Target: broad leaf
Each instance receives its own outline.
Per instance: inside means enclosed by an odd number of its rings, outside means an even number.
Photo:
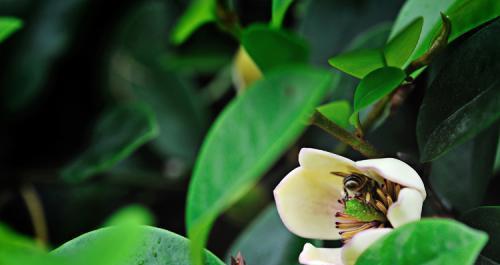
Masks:
[[[282,22],[285,17],[286,12],[291,4],[293,3],[293,0],[273,0],[272,5],[272,16],[271,25],[276,28],[282,27],[281,26]]]
[[[259,215],[253,223],[247,228],[246,228],[231,247],[228,256],[235,256],[238,252],[242,253],[248,265],[249,264],[284,265],[298,264],[298,255],[302,249],[305,241],[289,232],[282,223],[275,206],[269,206],[263,213]]]
[[[451,264],[460,265],[469,265],[473,263],[480,251],[486,243],[488,238],[486,234],[480,231],[474,230],[462,224],[455,221],[443,219],[427,219],[421,221],[410,223],[396,229],[386,236],[378,240],[361,254],[355,265],[371,265],[375,264],[382,265],[447,265]]]
[[[99,229],[80,236],[64,244],[53,252],[54,255],[72,262],[69,264],[118,265],[150,265],[163,264],[167,265],[190,264],[189,260],[190,258],[189,241],[183,237],[168,231],[158,228],[143,226],[136,226],[132,227],[115,227]],[[205,265],[223,265],[224,263],[211,253],[207,251],[203,251],[206,261]]]
[[[366,49],[358,50],[345,53],[339,55],[331,58],[328,60],[329,64],[337,69],[355,77],[360,79],[364,78],[367,74],[375,70],[384,66],[384,61],[383,54],[382,50],[378,49]]]
[[[500,20],[477,32],[448,55],[443,67],[426,92],[420,111],[417,124],[417,135],[421,152],[421,161],[432,161],[445,153],[451,148],[469,139],[494,123],[500,116],[500,82],[496,76],[500,71],[500,50],[498,46],[500,39]]]
[[[176,44],[181,44],[186,41],[193,32],[201,26],[209,22],[216,20],[216,0],[192,0],[189,6],[185,12],[180,18],[175,27],[171,35],[171,41]]]
[[[153,112],[145,105],[137,105],[124,105],[116,107],[103,114],[97,122],[94,129],[90,145],[86,151],[63,169],[62,176],[67,182],[80,182],[96,174],[101,173],[109,169],[121,160],[128,156],[141,146],[157,136],[159,132]]]
[[[264,73],[276,67],[285,65],[306,63],[308,58],[308,50],[305,41],[296,36],[282,30],[269,28],[268,26],[262,25],[252,25],[243,32],[242,39],[242,44],[250,56]]]
[[[335,123],[344,128],[349,128],[349,118],[352,112],[351,107],[348,101],[336,101],[323,105],[316,109],[326,117]]]
[[[500,254],[498,250],[500,249],[500,206],[483,206],[485,207],[480,207],[467,212],[461,217],[462,221],[472,227],[479,229],[488,233],[490,237],[488,243],[482,252],[482,255],[496,262],[500,262]]]
[[[357,112],[366,107],[374,103],[378,100],[382,98],[390,93],[395,89],[403,82],[406,77],[406,75],[403,70],[393,67],[384,67],[371,72],[363,78],[357,87],[355,92],[354,99],[354,111]]]
[[[12,17],[0,17],[0,43],[10,36],[12,34],[18,30],[23,26],[23,22],[20,19]]]
[[[423,22],[423,17],[418,17],[407,26],[403,29],[388,42],[384,49],[384,53],[388,66],[403,67],[407,60],[411,55],[415,48],[418,42],[422,28]]]
[[[219,214],[239,198],[255,184],[262,175],[299,136],[304,130],[315,108],[322,99],[326,91],[331,85],[332,78],[330,73],[305,67],[296,66],[277,69],[269,74],[262,80],[258,81],[243,94],[232,101],[214,123],[205,140],[195,166],[189,189],[186,220],[189,236],[193,243],[196,264],[200,264],[201,260],[199,254],[207,239],[210,228],[213,222]]]

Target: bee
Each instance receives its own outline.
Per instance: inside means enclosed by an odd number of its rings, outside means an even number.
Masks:
[[[357,196],[363,195],[365,193],[372,187],[374,186],[374,180],[362,174],[356,173],[352,173],[348,174],[341,172],[332,172],[330,173],[344,178],[343,180],[344,190],[346,197],[348,196],[349,192],[353,193]]]

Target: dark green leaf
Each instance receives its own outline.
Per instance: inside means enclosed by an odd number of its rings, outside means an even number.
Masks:
[[[105,228],[93,231],[80,236],[66,243],[57,249],[53,251],[53,255],[64,258],[72,262],[69,264],[118,265],[154,265],[158,264],[171,265],[189,264],[190,253],[188,240],[174,233],[158,228],[143,226],[136,226],[132,227],[119,227]],[[224,263],[211,253],[205,250],[206,265],[223,265]],[[133,237],[129,234],[135,234]]]
[[[483,202],[487,189],[491,179],[498,137],[498,129],[495,127],[480,134],[475,138],[457,147],[438,159],[433,161],[430,179],[432,185],[438,194],[455,210],[462,212],[478,206]]]
[[[384,67],[371,72],[363,78],[356,89],[354,97],[354,111],[357,112],[366,107],[372,104],[390,93],[399,86],[406,77],[406,75],[403,70],[393,67]]]
[[[103,114],[98,121],[94,129],[92,139],[89,148],[72,162],[63,169],[62,176],[66,181],[73,182],[80,182],[96,174],[101,173],[109,169],[121,160],[128,156],[141,146],[157,136],[159,132],[153,112],[145,105],[124,105],[116,107]]]
[[[281,25],[285,16],[286,12],[291,4],[293,3],[293,0],[273,0],[272,7],[272,18],[271,25],[276,28],[282,27],[281,26]]]
[[[402,68],[405,64],[407,60],[411,55],[415,48],[418,42],[422,28],[423,22],[423,17],[418,17],[403,29],[388,42],[384,49],[385,58],[386,58],[388,66],[392,66]]]
[[[474,230],[462,224],[455,221],[444,219],[427,219],[421,221],[410,223],[396,229],[386,236],[377,241],[361,254],[355,265],[420,265],[424,264],[429,265],[469,265],[473,263],[480,251],[486,243],[488,239],[487,235],[480,231]]]
[[[380,49],[371,49],[369,50],[360,50],[343,53],[337,56],[333,57],[328,60],[329,64],[337,69],[355,77],[362,79],[368,74],[376,69],[380,68],[384,66],[384,62],[383,53]]]
[[[216,0],[192,0],[189,6],[185,12],[181,17],[177,23],[172,33],[171,38],[172,42],[176,44],[181,44],[188,39],[191,34],[198,28],[206,23],[211,22],[216,20]]]
[[[189,236],[193,243],[195,254],[199,254],[205,243],[212,223],[219,214],[251,188],[263,174],[297,138],[305,129],[309,118],[331,84],[332,79],[330,73],[305,67],[296,66],[277,69],[269,73],[266,78],[257,82],[244,93],[228,105],[213,125],[205,140],[195,166],[189,189],[186,218]],[[201,257],[197,256],[195,264],[199,264]]]
[[[242,44],[250,56],[264,73],[273,68],[284,65],[306,63],[308,58],[308,50],[305,41],[296,36],[282,30],[270,28],[264,25],[252,25],[243,32],[242,39]]]
[[[500,254],[498,250],[500,249],[500,206],[483,206],[485,207],[480,207],[467,212],[461,217],[461,220],[468,225],[477,229],[487,232],[489,235],[490,239],[488,243],[482,252],[482,255],[496,262],[500,262]]]
[[[500,20],[499,20],[473,35],[449,55],[441,70],[426,92],[420,111],[417,124],[417,135],[421,152],[421,161],[430,161],[444,154],[453,147],[469,139],[494,123],[500,116],[500,82],[496,76],[500,71],[500,50],[498,46],[500,39]]]
[[[344,128],[349,128],[349,118],[351,114],[351,107],[348,101],[336,101],[321,106],[316,109],[330,120]]]
[[[288,231],[282,223],[275,206],[270,206],[247,228],[246,228],[231,247],[228,256],[236,256],[237,252],[242,252],[247,264],[285,265],[298,264],[298,255],[303,247],[305,240],[299,238]]]
[[[0,43],[10,36],[12,34],[21,28],[23,24],[21,20],[17,18],[11,17],[0,17]]]
[[[488,258],[481,255],[480,255],[476,261],[475,265],[497,265],[500,263],[495,262],[492,260]]]

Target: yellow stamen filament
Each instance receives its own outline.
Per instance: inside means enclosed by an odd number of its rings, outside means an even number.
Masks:
[[[386,206],[387,204],[387,202],[386,197],[383,191],[379,188],[378,189],[377,187],[376,192],[379,197],[383,202]]]
[[[336,222],[336,228],[343,229],[347,229],[359,227],[363,225],[365,223],[359,222],[344,223]]]
[[[376,206],[384,215],[387,214],[387,210],[383,203],[377,200],[375,203]]]
[[[340,235],[345,239],[351,238],[356,234],[367,229],[374,227],[374,224],[370,222],[363,225],[358,228],[353,230],[345,231],[340,232]]]
[[[393,201],[390,195],[386,195],[387,205],[389,208],[393,203]]]

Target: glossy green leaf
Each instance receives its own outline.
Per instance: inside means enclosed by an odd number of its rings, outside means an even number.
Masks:
[[[433,161],[430,179],[431,184],[436,192],[442,200],[457,212],[463,212],[479,206],[483,203],[487,189],[492,177],[496,148],[498,140],[498,128],[494,127],[480,134],[475,138],[455,148],[441,157]]]
[[[382,265],[447,265],[451,264],[458,265],[469,265],[473,263],[480,251],[486,243],[488,239],[487,235],[483,232],[475,230],[455,221],[444,219],[424,219],[424,220],[407,224],[396,229],[388,235],[377,241],[361,254],[355,265],[371,265],[375,264]]]
[[[489,239],[488,243],[482,252],[482,255],[496,262],[500,262],[500,254],[498,250],[500,249],[500,206],[483,206],[485,207],[480,207],[467,212],[460,218],[463,222],[472,227],[486,232],[489,234]]]
[[[350,104],[348,101],[335,101],[330,103],[323,105],[317,108],[317,110],[330,120],[344,128],[349,128],[349,118],[352,112]]]
[[[358,50],[340,54],[340,55],[333,57],[328,60],[329,64],[337,69],[355,77],[361,79],[371,72],[375,70],[384,66],[384,62],[383,53],[380,49],[369,49],[365,50]]]
[[[121,160],[127,157],[142,145],[150,141],[158,135],[158,127],[153,112],[145,105],[124,105],[116,107],[103,114],[96,123],[90,145],[86,151],[63,169],[62,176],[67,182],[80,182],[96,174],[101,173],[109,169]]]
[[[249,264],[284,265],[298,264],[298,255],[303,247],[305,240],[298,237],[289,232],[283,224],[279,216],[275,206],[270,206],[254,220],[242,233],[231,247],[229,251],[227,261],[232,256],[236,256],[238,252],[243,253],[246,262]]]
[[[258,81],[243,94],[232,101],[217,119],[210,130],[205,140],[195,166],[189,189],[187,205],[187,214],[186,219],[189,237],[193,242],[194,252],[196,264],[200,264],[199,254],[207,239],[211,225],[218,215],[239,198],[255,184],[262,175],[299,136],[305,129],[314,110],[325,94],[327,89],[331,87],[332,77],[330,73],[301,66],[295,66],[277,69],[268,74],[265,79]]]
[[[285,17],[287,11],[289,7],[293,2],[293,0],[273,0],[272,5],[272,15],[271,24],[272,26],[277,28],[281,27],[283,21]]]
[[[23,26],[23,22],[20,19],[12,17],[0,17],[0,43],[10,36],[12,34],[18,30]]]
[[[356,112],[374,103],[378,100],[382,98],[390,93],[395,89],[403,82],[406,77],[406,75],[403,70],[393,67],[385,67],[376,70],[370,73],[362,79],[355,91],[354,100],[354,111]]]
[[[498,46],[500,39],[500,21],[496,21],[473,35],[448,55],[443,67],[427,90],[420,109],[417,125],[417,136],[421,152],[421,161],[429,161],[437,158],[455,146],[464,142],[491,125],[500,118],[500,82],[496,76],[500,71],[500,50]]]
[[[495,18],[500,15],[500,2],[496,0],[444,0],[440,1],[428,0],[410,0],[405,3],[398,16],[391,32],[391,38],[411,21],[418,17],[422,16],[424,20],[421,37],[413,54],[406,63],[407,64],[412,60],[416,59],[427,51],[430,46],[433,39],[439,31],[441,27],[440,11],[444,13],[450,17],[452,31],[449,38],[449,43],[468,31],[482,24]]]
[[[403,29],[391,39],[384,48],[384,53],[388,66],[392,66],[402,68],[414,50],[418,42],[422,28],[423,24],[423,17],[418,17]]]
[[[183,237],[163,229],[145,226],[135,226],[133,227],[123,227],[129,230],[127,230],[117,227],[99,229],[80,236],[64,244],[60,247],[53,251],[53,255],[67,259],[73,264],[114,265],[153,265],[160,264],[171,265],[190,264],[189,241]],[[223,265],[224,263],[211,253],[207,251],[203,251],[206,261],[205,265]],[[132,239],[138,240],[132,243]],[[130,234],[135,234],[135,236],[130,236]]]
[[[292,64],[297,64],[306,63],[308,58],[308,49],[305,41],[296,36],[282,30],[270,28],[265,25],[261,25],[257,24],[245,29],[242,36],[242,44],[250,56],[264,73],[276,67]]]
[[[173,43],[178,45],[181,44],[188,39],[191,34],[200,27],[205,24],[216,20],[216,0],[192,0],[189,6],[185,12],[180,18],[175,27],[171,35],[171,40]]]

